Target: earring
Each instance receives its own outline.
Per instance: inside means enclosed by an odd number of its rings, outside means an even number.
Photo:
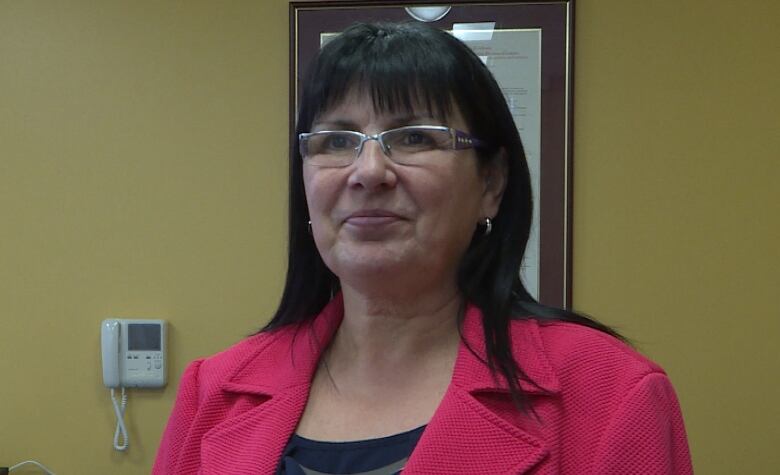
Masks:
[[[308,220],[307,222],[307,226],[308,232],[311,236],[312,234],[312,224],[311,220]]]
[[[485,217],[482,223],[485,227],[483,234],[483,236],[486,236],[490,234],[492,230],[492,221],[490,217]]]

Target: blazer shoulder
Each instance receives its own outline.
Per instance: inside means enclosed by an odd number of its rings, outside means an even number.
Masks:
[[[605,390],[628,390],[648,375],[656,373],[666,376],[664,370],[657,364],[624,342],[602,331],[574,323],[555,321],[551,322],[529,319],[519,321],[515,331],[519,331],[527,335],[535,333],[538,343],[563,387],[576,391],[581,390],[592,391],[601,388]]]

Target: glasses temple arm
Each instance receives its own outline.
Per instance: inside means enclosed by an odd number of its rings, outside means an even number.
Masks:
[[[457,129],[450,129],[453,131],[454,147],[456,149],[463,149],[485,147],[488,145],[485,142]]]

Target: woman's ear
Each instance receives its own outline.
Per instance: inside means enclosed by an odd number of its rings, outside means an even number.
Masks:
[[[504,192],[506,188],[508,179],[508,160],[506,150],[502,147],[497,154],[483,170],[484,189],[482,199],[482,216],[492,218],[496,216],[498,212]]]

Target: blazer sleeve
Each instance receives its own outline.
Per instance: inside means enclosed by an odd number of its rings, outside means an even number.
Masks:
[[[165,428],[152,472],[153,475],[160,475],[181,473],[182,457],[188,446],[193,424],[198,410],[199,402],[199,371],[203,360],[195,360],[188,365],[181,378],[174,407]]]
[[[693,473],[690,454],[682,416],[678,401],[670,381],[666,375],[660,372],[654,372],[643,377],[624,398],[614,415],[597,449],[594,470],[596,474],[687,475]]]

